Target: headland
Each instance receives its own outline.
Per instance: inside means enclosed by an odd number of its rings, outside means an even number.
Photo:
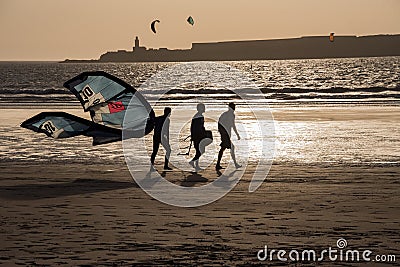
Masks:
[[[173,50],[165,48],[154,49],[141,46],[139,39],[136,35],[133,48],[131,51],[124,50],[112,51],[104,53],[96,60],[65,60],[64,62],[170,62],[193,61],[223,61],[246,60],[268,60],[291,59],[311,59],[334,58],[369,57],[396,56],[400,56],[400,35],[375,35],[371,36],[335,36],[333,41],[329,40],[329,36],[311,36],[287,39],[257,40],[215,42],[207,43],[193,43],[190,49],[181,49]]]

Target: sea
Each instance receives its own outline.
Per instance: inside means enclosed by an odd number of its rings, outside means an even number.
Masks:
[[[286,60],[244,61],[221,62],[237,69],[250,77],[264,94],[266,99],[273,100],[333,100],[338,101],[353,100],[398,100],[400,96],[400,57],[380,57],[376,58],[358,58]],[[100,70],[105,71],[122,79],[137,88],[153,75],[159,71],[181,63],[69,63],[45,62],[0,62],[0,103],[12,102],[16,105],[25,102],[45,104],[52,102],[65,103],[76,102],[75,97],[62,85],[65,81],[84,71],[95,71]],[[193,93],[199,95],[199,89],[205,89],[201,87],[188,88],[193,92],[187,91],[183,92],[187,94]]]
[[[261,93],[252,105],[260,110],[267,109],[274,115],[274,152],[269,154],[275,164],[327,164],[400,165],[400,118],[396,116],[400,111],[400,57],[379,57],[374,58],[311,59],[297,60],[236,61],[212,63],[206,62],[203,67],[212,66],[206,75],[217,75],[229,77],[233,70],[251,82]],[[54,140],[43,135],[31,132],[19,126],[22,121],[42,111],[65,111],[87,118],[75,96],[67,89],[62,86],[65,81],[85,71],[105,71],[129,83],[150,100],[159,90],[143,86],[159,73],[178,66],[183,73],[178,73],[159,81],[161,85],[175,81],[187,73],[191,73],[194,81],[170,89],[159,108],[165,105],[182,106],[196,98],[203,97],[211,113],[217,115],[226,109],[226,103],[230,101],[239,101],[233,91],[247,90],[242,85],[233,79],[225,79],[223,86],[214,86],[202,80],[196,81],[202,74],[193,69],[193,63],[70,63],[48,62],[0,62],[0,162],[14,162],[18,163],[35,162],[39,163],[48,162],[125,162],[121,143],[116,143],[93,147],[88,137],[75,137],[71,139]],[[250,129],[255,122],[249,116],[247,107],[239,105],[236,112],[245,129]],[[214,131],[214,136],[218,135],[215,122],[211,121],[205,125]],[[241,154],[240,145],[236,153]],[[215,149],[218,149],[217,136]],[[217,65],[218,71],[213,69]]]

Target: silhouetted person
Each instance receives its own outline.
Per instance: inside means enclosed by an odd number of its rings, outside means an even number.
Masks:
[[[205,149],[205,146],[201,144],[202,139],[204,139],[206,135],[206,131],[204,125],[204,118],[203,114],[205,111],[205,106],[202,102],[197,105],[197,113],[193,116],[191,124],[191,140],[193,141],[193,145],[196,151],[196,153],[193,159],[189,162],[191,166],[198,170],[200,169],[198,161],[199,161],[200,156],[204,153]]]
[[[165,156],[164,169],[166,170],[170,170],[172,169],[168,166],[169,162],[169,158],[171,153],[171,150],[169,142],[169,133],[170,121],[169,117],[171,113],[171,108],[167,107],[164,110],[164,114],[161,116],[155,118],[155,122],[153,140],[153,151],[151,157],[151,164],[152,164],[151,168],[153,169],[155,158],[157,154],[159,147],[161,143],[165,150]]]
[[[218,123],[218,130],[221,136],[221,145],[220,143],[221,148],[219,152],[216,166],[216,170],[222,169],[222,166],[220,164],[225,149],[230,149],[232,159],[234,163],[236,168],[240,168],[242,166],[237,163],[235,155],[235,148],[231,141],[231,130],[233,129],[239,141],[240,140],[240,136],[236,128],[235,121],[235,113],[234,115],[235,107],[235,103],[229,103],[228,107],[228,111],[224,112],[220,117]]]

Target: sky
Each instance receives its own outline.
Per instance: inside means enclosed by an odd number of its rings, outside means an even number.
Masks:
[[[132,50],[135,36],[139,36],[141,46],[156,48],[185,49],[190,48],[192,43],[240,40],[257,40],[287,38],[315,35],[328,35],[331,31],[338,35],[351,35],[400,34],[400,0],[195,0],[43,0],[0,0],[0,61],[18,60],[23,61],[46,61],[70,59],[98,59],[100,55],[108,51],[125,50]],[[150,30],[150,23],[156,19],[161,20],[157,25],[157,35]],[[185,20],[191,15],[195,21],[194,26],[189,25]]]

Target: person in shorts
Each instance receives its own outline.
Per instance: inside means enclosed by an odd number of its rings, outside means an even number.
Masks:
[[[234,163],[236,168],[240,168],[242,166],[237,163],[235,153],[235,147],[231,141],[231,133],[233,129],[239,141],[240,140],[240,136],[237,130],[235,123],[235,104],[231,102],[228,106],[228,111],[222,113],[219,119],[218,124],[218,130],[221,136],[221,142],[220,146],[221,146],[218,156],[216,167],[217,171],[223,168],[220,164],[223,154],[226,149],[230,149],[232,159]]]
[[[157,154],[160,143],[164,147],[165,155],[164,170],[173,170],[169,166],[169,159],[171,152],[171,148],[169,142],[169,135],[170,119],[169,119],[171,112],[171,108],[165,107],[163,115],[155,118],[154,132],[153,139],[153,151],[151,157],[151,169],[155,171],[154,166],[155,158]]]

